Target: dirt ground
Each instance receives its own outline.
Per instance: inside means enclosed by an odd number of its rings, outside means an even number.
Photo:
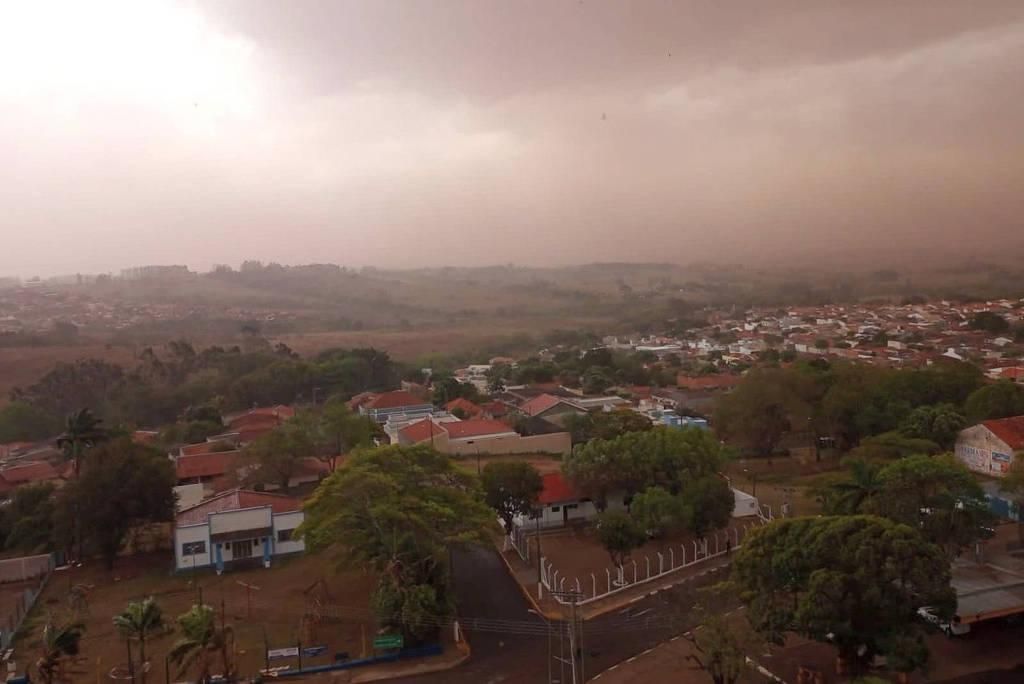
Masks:
[[[330,663],[335,653],[348,652],[353,659],[362,655],[364,636],[368,647],[376,631],[367,601],[374,584],[374,577],[357,572],[336,573],[330,559],[311,555],[275,560],[273,568],[230,571],[219,577],[211,572],[171,575],[172,559],[168,553],[120,559],[114,571],[109,573],[99,564],[55,572],[28,621],[26,632],[15,645],[15,657],[22,672],[25,662],[37,658],[39,631],[47,614],[68,615],[68,594],[71,586],[82,585],[89,587],[82,653],[68,672],[70,682],[108,681],[111,668],[127,665],[126,645],[113,626],[112,619],[130,601],[154,595],[170,624],[200,599],[216,609],[219,618],[234,629],[238,671],[244,676],[253,676],[266,665],[265,651],[269,648],[327,646],[322,656],[303,658],[303,666]],[[146,645],[155,672],[150,681],[164,681],[165,656],[177,638],[169,633]],[[334,607],[329,618],[317,623],[302,617],[314,609],[314,595]],[[272,661],[271,666],[299,666],[296,657]],[[176,668],[171,664],[171,678],[177,676]],[[259,588],[248,591],[243,583]]]
[[[586,596],[593,595],[595,579],[598,595],[608,590],[608,572],[614,582],[617,573],[607,552],[599,542],[596,530],[591,526],[574,526],[551,533],[542,534],[540,539],[542,556],[558,571],[560,577],[566,577],[566,588],[578,578],[581,589]],[[694,559],[693,535],[678,534],[662,540],[653,540],[631,554],[630,559],[623,567],[626,581],[632,583],[635,571],[637,580],[644,580],[647,576],[648,558],[651,575],[657,574],[659,570],[658,552],[662,553],[664,570],[668,569],[673,562],[677,567],[683,564],[684,546],[686,563]],[[734,520],[729,529],[729,536],[734,539],[737,532],[741,541],[746,528],[758,524],[751,520]],[[718,534],[721,538],[719,549],[725,549],[724,530]],[[714,538],[709,538],[709,549],[713,554],[716,549]],[[535,545],[536,537],[530,537],[530,543]]]

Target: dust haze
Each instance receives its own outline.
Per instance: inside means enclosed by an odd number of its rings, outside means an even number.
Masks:
[[[200,268],[250,259],[405,267],[515,263],[542,266],[599,261],[728,261],[736,263],[924,254],[1019,250],[1024,242],[1024,88],[1024,4],[1017,2],[737,2],[365,1],[107,2],[5,3],[0,11],[0,276],[112,271],[137,264],[178,263]]]

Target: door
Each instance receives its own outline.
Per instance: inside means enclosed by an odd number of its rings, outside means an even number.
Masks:
[[[232,557],[233,560],[251,558],[253,554],[253,539],[248,539],[244,540],[235,541],[231,543]]]

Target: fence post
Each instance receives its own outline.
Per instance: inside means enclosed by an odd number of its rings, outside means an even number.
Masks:
[[[618,567],[618,576],[619,584],[623,586],[626,584],[623,565],[622,567],[621,563]]]
[[[632,561],[634,572],[634,579],[633,583],[636,584],[638,579],[638,567],[637,562],[638,561],[634,560]]]
[[[733,528],[734,538],[734,546],[739,546],[739,529],[737,528]]]
[[[682,557],[681,566],[684,567],[687,565],[686,558],[686,550],[685,545],[681,544]]]
[[[715,555],[719,555],[719,538],[716,531],[715,536],[716,545],[715,548]]]
[[[658,552],[657,554],[659,561],[659,575],[663,574],[664,572],[663,562],[664,558],[662,553]]]
[[[693,541],[694,549],[694,561],[696,561],[699,555],[698,547],[697,542],[696,540]]]
[[[670,560],[670,570],[674,570],[674,551],[670,546],[669,550]]]
[[[609,594],[611,591],[611,586],[610,571],[607,567],[606,569],[607,581],[607,588]]]
[[[575,579],[576,591],[577,594],[582,594],[580,581],[578,577],[578,575]]]
[[[650,560],[649,556],[645,556],[646,566],[646,576],[649,580],[650,576],[651,578]]]
[[[597,595],[596,588],[596,577],[594,573],[591,573],[592,579],[592,584],[593,596],[595,599]]]

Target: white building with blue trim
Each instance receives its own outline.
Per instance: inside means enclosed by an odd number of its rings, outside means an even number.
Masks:
[[[178,512],[175,522],[175,564],[178,571],[209,567],[214,567],[218,574],[233,566],[258,563],[269,568],[274,557],[305,551],[304,541],[295,538],[294,531],[304,519],[300,501],[284,495],[236,489],[218,495]]]

